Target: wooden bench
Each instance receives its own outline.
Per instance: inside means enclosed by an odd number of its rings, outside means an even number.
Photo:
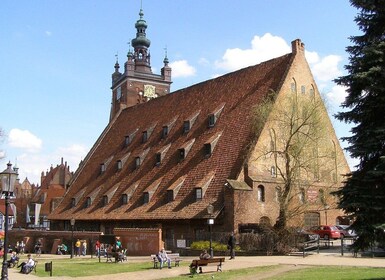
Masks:
[[[190,266],[191,270],[192,275],[193,274],[197,273],[199,266],[199,272],[202,273],[202,266],[206,266],[209,264],[217,264],[217,271],[221,271],[222,273],[222,263],[225,262],[225,258],[211,258],[209,259],[201,259],[193,260]]]
[[[175,266],[175,267],[179,266],[181,260],[180,258],[180,254],[178,253],[169,253],[167,254],[171,261],[172,262],[174,262]],[[156,254],[152,254],[151,257],[151,258],[153,262],[154,267],[152,268],[158,268],[158,264],[159,262],[158,258]]]

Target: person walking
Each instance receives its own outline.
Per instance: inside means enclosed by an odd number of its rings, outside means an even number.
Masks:
[[[75,252],[75,256],[80,256],[80,249],[81,243],[79,239],[76,240],[78,241],[76,241],[74,250]]]
[[[228,243],[228,248],[230,251],[230,260],[235,259],[235,239],[234,232],[232,232],[229,238]]]

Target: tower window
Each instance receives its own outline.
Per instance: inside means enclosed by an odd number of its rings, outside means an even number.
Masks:
[[[271,166],[271,177],[277,177],[276,171],[276,167],[275,166]]]
[[[118,87],[117,89],[116,96],[116,100],[120,100],[122,95],[121,91],[121,87]]]
[[[257,198],[259,202],[265,202],[265,191],[264,186],[260,185],[259,185],[257,189]]]
[[[306,88],[303,84],[301,87],[301,93],[304,94],[306,93]]]

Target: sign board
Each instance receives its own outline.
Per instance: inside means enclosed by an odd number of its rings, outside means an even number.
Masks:
[[[186,248],[186,240],[184,239],[177,239],[177,248]]]

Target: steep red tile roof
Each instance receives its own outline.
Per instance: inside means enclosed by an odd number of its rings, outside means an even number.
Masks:
[[[104,131],[75,174],[72,183],[59,207],[48,217],[53,220],[68,220],[70,216],[80,220],[90,220],[107,219],[111,220],[166,219],[194,219],[205,218],[207,214],[206,206],[210,203],[214,205],[216,213],[223,208],[224,196],[224,185],[227,179],[235,179],[241,171],[252,141],[256,137],[252,125],[253,116],[252,109],[269,90],[278,91],[292,60],[292,53],[210,80],[189,87],[136,106],[124,109],[110,124]],[[195,201],[195,188],[211,174],[203,199]],[[143,194],[155,181],[161,180],[148,204],[143,204]],[[204,144],[214,140],[221,134],[210,157],[205,157]],[[119,184],[107,206],[103,206],[99,203],[105,193]],[[85,200],[97,187],[101,189],[91,206],[85,209]],[[185,159],[180,160],[179,149],[194,141]],[[215,126],[209,128],[208,123],[209,115],[220,111]],[[156,154],[163,150],[168,144],[169,146],[160,165],[156,166]],[[175,199],[168,202],[166,192],[174,187],[178,187]],[[135,157],[146,154],[142,165],[135,169]],[[142,132],[152,128],[151,134],[146,142],[142,142]],[[191,120],[192,126],[189,132],[183,133],[184,121]],[[100,165],[111,159],[113,157],[105,172],[100,175]],[[123,193],[132,195],[127,204],[121,204],[121,197]],[[163,127],[173,122],[166,138],[162,138]],[[117,170],[117,161],[128,156],[121,170]],[[125,145],[125,137],[137,131],[130,144]],[[71,207],[71,199],[75,197],[79,198],[79,202],[75,207]]]

